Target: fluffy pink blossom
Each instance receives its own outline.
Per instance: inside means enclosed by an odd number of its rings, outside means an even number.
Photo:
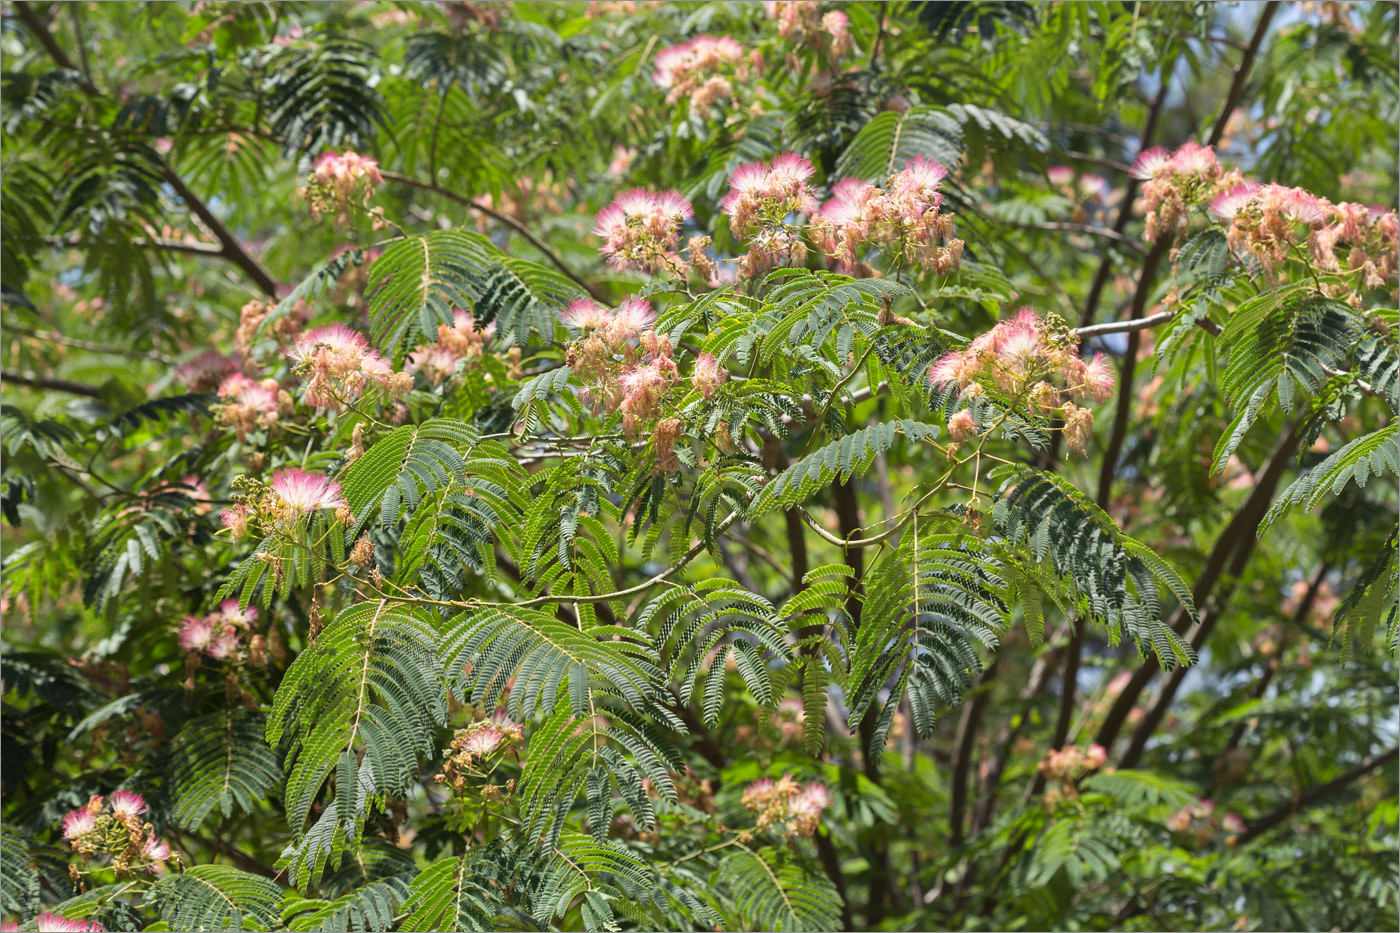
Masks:
[[[67,840],[76,840],[96,830],[96,814],[90,809],[86,807],[81,807],[70,811],[63,819],[63,837]]]
[[[226,632],[209,642],[205,649],[205,653],[214,660],[227,660],[235,656],[239,647],[239,640],[235,635]]]
[[[820,248],[837,262],[837,267],[850,270],[855,262],[858,249],[864,244],[888,249],[900,262],[916,261],[940,274],[957,267],[964,244],[953,235],[952,216],[940,213],[943,197],[940,189],[947,172],[940,164],[920,157],[907,161],[900,171],[889,176],[883,189],[852,179],[842,179],[833,189],[831,198],[812,220],[813,238]]]
[[[1107,359],[1102,353],[1096,353],[1089,363],[1085,364],[1082,378],[1085,389],[1100,403],[1106,402],[1113,396],[1116,380],[1112,368]]]
[[[249,509],[244,504],[236,504],[220,513],[220,521],[229,532],[232,540],[237,540],[247,533],[251,517]]]
[[[832,11],[822,15],[821,26],[829,38],[829,48],[832,58],[838,61],[850,53],[854,44],[854,39],[850,26],[850,20],[846,13],[839,11]]]
[[[741,166],[730,179],[730,191],[721,202],[721,209],[730,219],[731,228],[736,236],[742,237],[756,226],[778,226],[793,212],[814,213],[818,205],[808,184],[814,170],[809,160],[792,153],[783,153],[773,159],[771,163],[752,163]]]
[[[113,792],[108,799],[113,814],[119,818],[133,819],[148,811],[148,807],[142,796],[130,791],[120,789]]]
[[[392,396],[412,388],[411,376],[393,372],[387,361],[369,348],[368,342],[362,334],[339,322],[306,330],[285,350],[286,356],[307,373],[306,400],[318,409],[335,408],[358,397],[368,379],[377,382]]]
[[[258,620],[260,614],[257,607],[251,605],[246,608],[240,608],[238,599],[228,599],[221,602],[215,618],[224,624],[243,629],[247,629]]]
[[[727,377],[728,372],[721,367],[717,358],[713,354],[703,353],[696,358],[692,371],[692,382],[697,391],[706,398],[712,397],[717,390]]]
[[[948,422],[949,435],[955,443],[963,443],[976,435],[976,425],[975,418],[969,410],[963,409],[953,415]]]
[[[691,205],[675,191],[650,192],[643,189],[631,189],[618,195],[610,205],[598,213],[593,233],[605,239],[601,251],[611,267],[620,270],[635,269],[651,273],[667,267],[679,268],[681,264],[675,253],[682,225],[693,213]]]
[[[1185,231],[1190,219],[1189,208],[1209,204],[1219,195],[1240,185],[1244,179],[1237,169],[1226,173],[1220,165],[1213,148],[1189,142],[1172,152],[1159,148],[1143,152],[1133,166],[1132,175],[1145,183],[1142,187],[1146,224],[1144,238],[1150,242],[1165,234],[1179,235]]]
[[[246,440],[247,436],[255,430],[268,428],[278,422],[283,401],[279,385],[275,379],[254,380],[236,372],[222,381],[217,391],[222,403],[214,408],[217,420],[235,429],[240,440]]]
[[[339,509],[346,506],[339,483],[322,474],[308,472],[294,467],[280,469],[273,477],[271,487],[274,494],[292,515],[297,516],[324,509]]]
[[[611,320],[611,313],[590,298],[580,298],[571,302],[559,315],[560,322],[571,329],[583,332],[605,329]]]
[[[1329,203],[1304,189],[1273,184],[1268,184],[1251,188],[1247,197],[1233,189],[1217,211],[1215,201],[1211,207],[1222,220],[1229,219],[1227,238],[1231,247],[1257,259],[1266,271],[1272,271],[1293,252],[1306,236],[1299,232],[1299,225],[1306,225],[1309,234],[1324,224],[1333,209]]]
[[[207,648],[214,636],[214,629],[213,624],[208,618],[190,615],[186,617],[179,629],[178,637],[180,648],[188,652],[196,652],[203,651]]]
[[[627,296],[613,311],[605,328],[606,339],[615,345],[638,338],[655,323],[656,315],[647,301],[635,296]]]
[[[35,929],[41,933],[101,933],[105,929],[95,921],[87,921],[79,919],[73,919],[48,912],[40,912],[35,919]]]
[[[157,837],[149,837],[143,845],[141,854],[150,861],[163,861],[171,857],[171,849],[168,843],[164,839]]]
[[[347,199],[361,182],[371,188],[382,183],[383,179],[376,160],[366,158],[351,150],[342,153],[326,152],[318,157],[313,166],[313,174],[316,182],[333,187],[339,196]]]

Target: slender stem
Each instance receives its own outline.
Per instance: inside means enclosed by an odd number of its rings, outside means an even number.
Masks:
[[[22,372],[3,370],[0,374],[0,381],[37,388],[47,389],[99,399],[105,398],[104,393],[96,387],[68,380],[38,375],[28,371]]]
[[[604,295],[565,263],[558,253],[518,219],[478,203],[472,199],[442,187],[435,182],[425,182],[397,172],[381,171],[382,178],[438,195],[491,218],[512,228],[543,255],[566,276],[599,301],[606,300]]]
[[[1395,763],[1400,754],[1400,747],[1392,747],[1387,751],[1371,756],[1332,780],[1296,795],[1291,801],[1250,824],[1238,840],[1238,844],[1243,845],[1285,821],[1297,812],[1320,802],[1342,788],[1368,773],[1385,765]]]

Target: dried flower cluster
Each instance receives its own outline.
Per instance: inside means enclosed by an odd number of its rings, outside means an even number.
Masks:
[[[342,324],[334,323],[302,332],[284,352],[306,378],[305,394],[306,402],[319,410],[339,410],[357,399],[368,382],[379,384],[391,398],[412,390],[412,375],[394,372],[388,361],[369,348],[368,342],[362,334]]]
[[[732,80],[742,82],[748,79],[749,66],[744,47],[732,37],[701,35],[657,53],[653,81],[667,91],[666,103],[673,104],[688,96],[692,114],[708,119],[716,105],[735,96]]]
[[[175,858],[167,842],[156,835],[152,825],[141,820],[148,808],[143,798],[134,792],[119,789],[106,798],[99,795],[92,796],[86,804],[69,812],[62,820],[63,839],[85,860],[100,854],[113,856],[112,867],[119,873],[127,873],[139,868],[153,873],[163,870],[167,860]]]
[[[776,781],[764,778],[747,785],[742,796],[742,804],[756,815],[755,831],[761,831],[773,826],[781,826],[786,835],[811,836],[819,826],[822,812],[830,801],[826,786],[819,782],[803,785],[790,775],[785,775]]]
[[[456,731],[449,747],[443,750],[444,763],[441,771],[434,775],[434,780],[450,788],[458,795],[464,793],[471,778],[484,776],[491,769],[480,767],[487,759],[516,745],[523,739],[522,728],[506,719],[477,721],[465,729]]]
[[[620,193],[609,206],[598,213],[593,233],[604,238],[602,252],[610,266],[621,271],[636,270],[653,273],[665,268],[679,272],[683,264],[676,251],[682,226],[693,214],[691,205],[675,191],[650,192],[643,189],[633,189]]]
[[[820,249],[835,260],[840,271],[869,275],[868,267],[857,266],[858,251],[867,244],[889,250],[895,262],[914,261],[941,275],[959,267],[964,243],[954,236],[952,214],[939,213],[943,198],[939,189],[947,171],[940,164],[918,157],[905,163],[903,170],[890,176],[883,189],[854,178],[843,179],[833,187],[831,198],[824,203],[812,221],[813,238]]]
[[[988,387],[1040,413],[1046,419],[1061,418],[1071,451],[1084,454],[1092,433],[1092,412],[1075,404],[1073,400],[1091,396],[1098,402],[1106,401],[1113,393],[1116,379],[1106,358],[1097,352],[1087,364],[1080,356],[1078,344],[1069,331],[1051,327],[1030,309],[1021,309],[1015,316],[1000,323],[971,342],[966,349],[947,353],[930,368],[929,379],[934,386],[958,389],[963,398],[981,397]],[[977,434],[973,415],[964,409],[949,420],[949,431],[955,443],[963,443]]]

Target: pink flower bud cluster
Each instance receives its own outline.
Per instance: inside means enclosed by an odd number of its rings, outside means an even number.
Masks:
[[[484,328],[478,328],[474,317],[469,312],[455,310],[453,325],[439,325],[436,344],[422,344],[406,358],[405,372],[410,373],[421,373],[430,385],[439,385],[455,374],[459,361],[481,359],[486,345],[496,332],[496,324],[494,320]]]
[[[342,224],[348,221],[350,205],[357,202],[367,209],[375,187],[383,182],[377,161],[363,157],[353,151],[348,150],[343,153],[327,152],[318,157],[313,166],[313,183],[307,193],[314,216],[334,210]]]
[[[240,373],[235,373],[223,380],[216,391],[222,402],[212,408],[216,420],[232,428],[240,440],[244,442],[253,431],[269,429],[276,425],[282,415],[291,413],[293,404],[290,394],[282,390],[276,379],[253,380]]]
[[[1064,784],[1073,784],[1087,774],[1103,767],[1107,759],[1106,749],[1101,745],[1093,744],[1085,751],[1073,746],[1067,746],[1057,750],[1051,750],[1038,765],[1038,770],[1046,779]]]
[[[704,352],[696,358],[691,374],[692,384],[698,393],[705,398],[710,398],[717,392],[719,387],[727,380],[728,370],[723,368],[715,356]]]
[[[942,166],[920,157],[907,161],[903,169],[889,177],[883,189],[856,179],[842,179],[833,188],[831,197],[812,220],[812,236],[820,249],[835,260],[840,270],[855,271],[858,250],[867,245],[887,249],[898,259],[913,260],[941,275],[959,267],[964,242],[954,236],[952,215],[939,213],[943,197],[939,189],[947,171]]]
[[[1345,202],[1329,206],[1331,223],[1313,231],[1309,243],[1314,262],[1324,271],[1335,273],[1360,273],[1364,288],[1381,288],[1396,281],[1400,258],[1400,214],[1395,210]],[[1345,248],[1345,266],[1337,253]]]
[[[216,661],[239,662],[250,659],[258,665],[266,661],[265,639],[253,633],[252,627],[260,613],[256,607],[240,609],[238,600],[230,599],[222,602],[218,610],[203,616],[188,615],[178,628],[179,647],[189,654],[202,655]]]
[[[245,369],[256,364],[251,362],[253,346],[275,305],[255,300],[247,303],[240,309],[240,322],[235,334],[234,341],[238,357],[243,361]],[[266,335],[282,342],[292,341],[305,327],[309,315],[304,301],[298,301],[286,312],[273,321]]]
[[[596,226],[592,232],[604,238],[602,252],[610,266],[621,271],[636,270],[652,273],[664,268],[679,272],[684,263],[676,253],[682,226],[693,214],[691,205],[675,191],[650,192],[643,189],[631,189],[618,195],[611,204],[596,215]]]
[[[744,47],[730,36],[717,37],[701,35],[665,49],[656,55],[656,70],[653,75],[654,83],[668,91],[666,101],[672,105],[688,95],[692,114],[708,119],[715,105],[734,96],[731,79],[742,81],[747,79],[748,73]]]
[[[1047,179],[1052,186],[1068,199],[1075,202],[1069,217],[1076,223],[1088,222],[1091,214],[1101,210],[1118,200],[1121,193],[1114,190],[1104,177],[1093,174],[1079,174],[1070,166],[1058,165],[1047,168]]]
[[[465,791],[471,777],[485,775],[490,769],[483,769],[479,766],[493,755],[519,743],[524,736],[521,727],[505,719],[477,721],[467,728],[455,732],[449,747],[443,750],[444,763],[440,772],[434,775],[434,780],[453,789],[458,795]]]
[[[214,391],[223,383],[225,379],[239,371],[239,363],[232,358],[212,350],[203,352],[179,366],[176,373],[177,380],[193,392]]]
[[[142,821],[141,817],[149,809],[141,795],[127,790],[117,790],[108,797],[93,795],[84,806],[71,810],[62,820],[62,835],[74,851],[87,859],[99,854],[113,855],[113,867],[119,874],[129,872],[138,867],[151,872],[161,871],[172,856],[170,845],[156,835],[151,824]],[[71,927],[50,926],[53,929],[101,930],[98,926],[83,926]]]
[[[1189,142],[1172,152],[1160,147],[1143,152],[1133,166],[1133,175],[1144,182],[1142,188],[1146,218],[1145,241],[1154,242],[1162,235],[1177,236],[1184,233],[1189,223],[1189,207],[1205,204],[1242,183],[1244,178],[1237,168],[1226,172],[1219,163],[1213,148]]]
[[[412,389],[412,375],[394,372],[388,361],[370,349],[365,336],[342,324],[336,323],[311,329],[301,334],[284,351],[302,373],[307,376],[306,401],[319,410],[337,410],[358,398],[368,381],[378,383],[390,397],[397,397]]]
[[[761,831],[775,825],[783,827],[786,835],[812,836],[820,824],[821,814],[831,800],[826,786],[819,782],[803,785],[790,775],[784,775],[776,782],[765,777],[746,786],[741,799],[744,806],[756,815],[756,831]]]
[[[945,354],[929,370],[929,383],[940,388],[956,387],[964,398],[982,397],[989,387],[1049,419],[1058,416],[1064,423],[1065,436],[1072,451],[1083,455],[1091,438],[1092,412],[1071,401],[1089,396],[1102,403],[1112,396],[1116,380],[1106,358],[1098,353],[1086,364],[1079,355],[1078,345],[1069,332],[1055,332],[1031,309],[1021,309],[1015,316],[1000,323],[971,342],[966,349]],[[963,443],[977,433],[972,413],[958,412],[948,423],[954,443]]]

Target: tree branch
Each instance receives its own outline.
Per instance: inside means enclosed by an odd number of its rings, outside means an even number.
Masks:
[[[181,177],[162,160],[160,166],[162,176],[220,243],[220,255],[244,271],[267,296],[275,298],[277,293],[276,283],[271,277],[242,246],[218,217],[212,213],[205,202],[190,190]],[[22,0],[15,0],[14,7],[36,38],[59,67],[78,71],[70,57],[64,52],[40,17]],[[103,97],[103,93],[90,80],[82,79],[79,86],[89,97]]]
[[[1332,780],[1296,795],[1290,802],[1248,825],[1246,831],[1239,836],[1238,844],[1242,845],[1251,841],[1286,820],[1297,812],[1320,802],[1366,774],[1400,758],[1400,747],[1392,747],[1388,751],[1371,756]]]
[[[57,378],[37,375],[31,372],[18,372],[3,370],[0,374],[0,381],[37,388],[63,392],[99,399],[103,399],[104,395],[98,388],[85,384]]]
[[[1144,330],[1172,320],[1177,316],[1178,310],[1166,310],[1143,318],[1121,321],[1117,321],[1077,328],[1074,332],[1080,339],[1108,334],[1125,333]],[[1197,326],[1214,335],[1220,335],[1222,328],[1209,318],[1201,318],[1195,322]]]
[[[586,291],[597,301],[606,301],[605,296],[566,264],[556,251],[516,218],[478,203],[472,199],[430,182],[426,182],[400,173],[380,170],[382,177],[409,187],[436,194],[509,226],[546,257],[559,271]]]
[[[166,356],[156,351],[142,351],[104,345],[89,341],[68,337],[56,331],[38,330],[24,326],[10,324],[6,328],[10,332],[61,345],[98,353],[117,355],[135,359],[144,359],[167,364],[172,361]]]

